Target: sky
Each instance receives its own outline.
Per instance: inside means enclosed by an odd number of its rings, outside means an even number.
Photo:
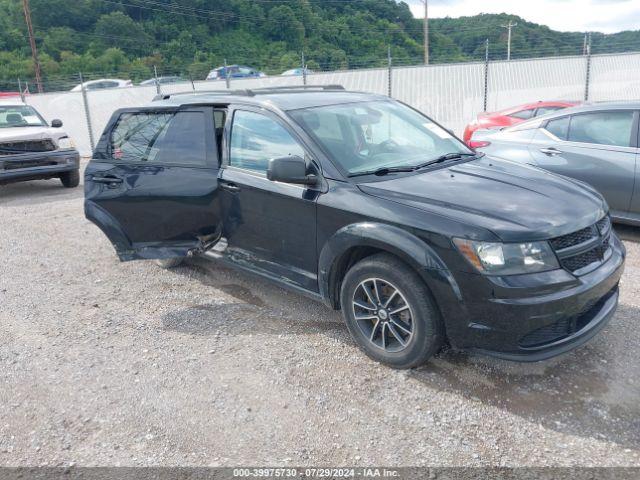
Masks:
[[[474,15],[481,13],[507,13],[517,15],[531,22],[546,25],[555,30],[562,31],[597,31],[607,33],[612,33],[624,30],[640,30],[640,0],[429,0],[429,17],[456,17]],[[424,18],[424,9],[421,0],[404,0],[411,8],[416,17]]]

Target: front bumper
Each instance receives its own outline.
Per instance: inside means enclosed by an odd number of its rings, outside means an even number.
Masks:
[[[14,155],[0,156],[0,183],[5,183],[38,179],[43,179],[56,177],[63,173],[79,169],[79,154],[77,150],[57,150],[46,152],[32,152]]]
[[[588,274],[577,277],[563,270],[516,277],[492,278],[476,274],[458,273],[456,277],[464,300],[461,307],[467,317],[462,321],[451,321],[451,332],[447,324],[451,342],[455,346],[510,360],[521,361],[541,361],[566,352],[584,344],[599,332],[614,314],[618,303],[618,285],[623,272],[626,253],[624,247],[616,235],[612,234],[612,254],[600,267]]]

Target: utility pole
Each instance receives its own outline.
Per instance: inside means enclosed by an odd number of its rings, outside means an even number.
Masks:
[[[507,25],[502,25],[502,28],[504,28],[508,29],[508,41],[507,60],[510,61],[511,59],[511,45],[512,33],[512,29],[517,26],[517,22],[515,22],[515,23],[510,20]]]
[[[422,0],[424,5],[424,64],[427,65],[429,64],[429,37],[428,14],[428,0]]]
[[[37,88],[39,93],[43,92],[41,76],[40,65],[38,58],[37,48],[34,36],[33,28],[31,20],[31,13],[29,4],[29,0],[23,0],[23,7],[25,18],[26,23],[28,31],[29,39],[33,60],[36,79]]]

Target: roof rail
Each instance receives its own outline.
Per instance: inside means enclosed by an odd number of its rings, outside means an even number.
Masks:
[[[210,95],[233,96],[241,96],[252,97],[257,95],[275,93],[299,93],[307,91],[319,90],[324,91],[346,91],[342,85],[305,85],[303,86],[290,86],[268,87],[253,89],[223,90],[211,90],[187,91],[168,94],[160,94],[155,96],[153,101],[163,100],[167,100],[174,96],[191,95]]]
[[[293,93],[298,92],[302,92],[310,90],[335,91],[343,91],[346,89],[341,85],[298,85],[296,86],[286,86],[264,87],[255,89],[247,90],[249,96],[264,94],[283,92],[288,92]]]

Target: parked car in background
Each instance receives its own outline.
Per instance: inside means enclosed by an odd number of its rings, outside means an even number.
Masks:
[[[21,98],[21,96],[20,92],[0,92],[0,99],[7,98]]]
[[[70,188],[75,187],[79,184],[79,155],[71,138],[61,129],[63,123],[59,120],[53,120],[49,126],[43,117],[31,106],[26,105],[17,100],[1,99],[0,104],[0,184],[28,180],[56,178],[60,179],[64,187]]]
[[[70,90],[74,92],[81,91],[84,84],[84,89],[90,91],[95,90],[109,89],[116,88],[122,88],[129,87],[133,85],[131,80],[113,79],[99,79],[85,82],[82,84],[77,85]]]
[[[140,85],[143,86],[156,85],[156,83],[161,85],[168,84],[179,83],[189,81],[179,76],[162,76],[157,78],[153,78],[140,82]]]
[[[492,113],[480,113],[475,120],[466,127],[463,136],[465,143],[473,148],[475,147],[470,143],[473,132],[480,129],[499,128],[515,125],[532,118],[548,114],[569,107],[576,106],[580,102],[570,101],[540,101],[533,103],[513,107]]]
[[[448,340],[454,348],[473,349],[510,360],[539,361],[580,346],[598,333],[617,310],[619,280],[624,267],[625,249],[610,225],[606,201],[590,187],[539,169],[474,152],[432,119],[386,96],[345,91],[340,87],[296,87],[161,96],[150,106],[116,110],[106,128],[85,171],[85,215],[107,235],[121,260],[160,259],[165,266],[177,266],[186,256],[197,255],[261,275],[341,311],[353,339],[368,356],[397,368],[410,368],[425,362]]]
[[[476,131],[472,140],[482,145],[476,149],[492,156],[514,160],[539,167],[590,184],[604,196],[610,206],[612,215],[616,220],[640,225],[640,172],[639,123],[640,102],[630,102],[586,105],[564,110],[499,131]]]
[[[291,69],[286,71],[281,74],[281,76],[302,76],[303,74],[310,75],[314,73],[312,70],[300,68],[294,68],[296,69]]]
[[[251,67],[238,65],[232,65],[225,67],[219,67],[210,71],[205,80],[225,80],[228,76],[230,79],[235,78],[260,78],[266,76],[264,73]]]

